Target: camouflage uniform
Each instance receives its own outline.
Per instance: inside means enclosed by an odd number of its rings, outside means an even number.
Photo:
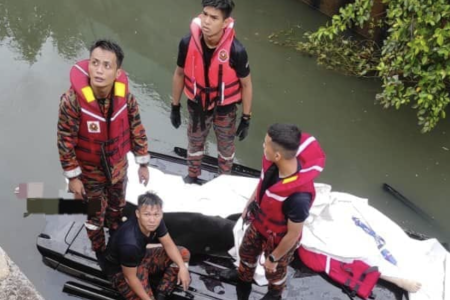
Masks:
[[[171,261],[163,247],[158,247],[154,248],[146,249],[146,254],[140,265],[137,268],[137,276],[148,295],[154,300],[153,292],[149,283],[149,277],[154,276],[162,275],[162,278],[158,285],[156,292],[168,295],[172,292],[175,286],[179,269],[177,265]],[[119,272],[109,277],[109,278],[112,283],[114,288],[116,288],[125,299],[130,300],[141,300],[131,289],[127,283],[122,272]],[[190,254],[186,248],[182,247],[178,247],[184,262],[189,262]]]
[[[85,225],[94,251],[101,251],[105,250],[105,236],[103,230],[104,220],[110,229],[117,229],[122,215],[122,210],[125,205],[125,194],[126,190],[128,161],[126,156],[121,160],[111,167],[112,180],[109,184],[101,166],[77,160],[75,152],[75,146],[77,145],[80,119],[81,117],[81,108],[75,92],[72,88],[61,97],[57,132],[59,153],[61,164],[65,172],[72,172],[80,167],[81,171],[80,179],[85,187],[86,195],[90,201],[101,201],[101,210],[94,216],[89,216]],[[146,133],[141,121],[137,102],[132,94],[127,94],[128,117],[130,125],[131,148],[134,155],[143,162],[148,160],[148,149]],[[104,104],[100,106],[103,114],[106,118],[111,99],[108,98],[103,100]]]
[[[205,126],[203,127],[199,124],[194,125],[194,118],[195,110],[192,106],[197,104],[188,103],[189,121],[187,132],[188,140],[188,154],[187,158],[189,175],[191,177],[198,177],[201,173],[201,163],[204,153],[204,148],[207,137],[212,124],[217,140],[219,174],[230,174],[232,168],[235,151],[235,146],[234,142],[236,131],[236,112],[237,108],[235,104],[230,104],[233,106],[226,112],[222,112],[220,107],[218,107],[214,115],[214,109],[211,109],[205,112]]]
[[[238,270],[239,279],[244,282],[252,282],[253,278],[258,262],[259,257],[262,252],[266,258],[275,249],[276,245],[274,245],[254,228],[251,224],[246,231],[241,245],[239,250],[240,264]],[[265,274],[269,284],[268,289],[277,295],[281,295],[286,285],[287,275],[287,267],[292,262],[294,253],[297,247],[297,243],[287,254],[280,258],[277,264],[276,271],[272,273],[266,272]]]

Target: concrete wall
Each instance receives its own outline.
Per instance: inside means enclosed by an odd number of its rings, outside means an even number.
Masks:
[[[25,275],[21,272],[17,266],[7,255],[0,247],[0,299],[5,300],[44,300],[44,298],[40,295],[32,284]]]

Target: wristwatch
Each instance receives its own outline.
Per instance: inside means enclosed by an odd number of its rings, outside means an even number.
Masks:
[[[269,254],[268,258],[270,262],[275,263],[279,261],[277,260],[276,260],[274,255],[273,254]]]

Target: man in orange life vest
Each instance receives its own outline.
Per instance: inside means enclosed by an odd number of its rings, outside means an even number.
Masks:
[[[123,52],[119,45],[107,40],[97,40],[90,49],[90,59],[79,62],[72,67],[70,74],[71,87],[61,98],[57,133],[59,154],[64,174],[69,180],[69,189],[75,194],[76,198],[86,198],[90,201],[101,201],[101,209],[94,216],[90,216],[85,224],[86,230],[98,258],[106,248],[103,227],[105,221],[111,233],[118,228],[125,202],[128,163],[127,158],[127,152],[131,150],[135,156],[136,163],[140,165],[138,172],[139,180],[146,185],[149,179],[148,164],[150,158],[148,152],[147,137],[141,121],[137,102],[133,95],[128,91],[128,81],[126,73],[120,68],[124,57]]]
[[[235,153],[235,136],[242,140],[247,136],[251,117],[252,85],[247,54],[242,44],[235,38],[234,21],[230,16],[235,4],[232,0],[202,0],[203,10],[199,17],[193,19],[190,28],[191,33],[182,39],[179,45],[177,65],[173,78],[173,84],[171,122],[176,129],[181,125],[180,108],[180,98],[183,90],[188,99],[189,122],[188,127],[188,174],[185,178],[186,183],[195,183],[201,171],[200,166],[204,151],[204,145],[212,124],[217,138],[219,174],[230,174]],[[242,115],[239,126],[236,131],[236,104],[242,102]]]
[[[264,141],[264,147],[263,168],[260,181],[254,193],[247,204],[242,216],[247,221],[251,222],[245,234],[239,251],[240,263],[238,270],[239,279],[237,286],[238,300],[248,300],[251,290],[251,284],[258,261],[258,257],[263,253],[265,260],[264,264],[266,276],[269,282],[268,291],[263,300],[280,299],[286,285],[287,275],[287,267],[292,260],[302,234],[303,224],[309,214],[309,210],[315,197],[314,180],[324,168],[325,156],[318,142],[311,136],[305,133],[301,133],[297,126],[289,124],[273,124],[269,128]]]

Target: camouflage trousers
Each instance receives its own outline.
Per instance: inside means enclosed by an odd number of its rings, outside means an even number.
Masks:
[[[89,216],[85,224],[88,236],[91,241],[93,251],[103,251],[106,249],[105,234],[103,228],[105,224],[110,230],[115,230],[118,228],[121,221],[123,208],[126,206],[125,196],[127,180],[127,176],[125,176],[117,182],[111,185],[107,183],[105,178],[96,180],[82,176],[82,180],[85,188],[86,194],[90,201],[100,201],[100,210],[95,213],[95,215]]]
[[[137,268],[137,276],[145,290],[152,300],[155,299],[149,280],[150,277],[163,276],[156,289],[156,293],[162,293],[166,295],[171,294],[176,285],[179,267],[171,261],[163,247],[154,247],[146,250],[146,254],[141,263]],[[109,278],[113,285],[124,298],[128,300],[140,300],[140,297],[135,294],[127,283],[122,272],[118,272]],[[178,247],[184,262],[189,262],[190,254],[186,248],[182,247]]]
[[[205,129],[201,128],[200,124],[197,125],[194,132],[194,108],[188,105],[189,121],[187,132],[188,140],[188,154],[187,158],[189,177],[198,177],[201,173],[201,163],[204,153],[205,143],[212,124],[217,140],[218,160],[219,174],[230,174],[232,168],[235,151],[235,146],[234,142],[236,130],[236,114],[237,108],[235,104],[229,112],[222,113],[219,108],[214,116],[213,110],[206,111],[205,122]]]
[[[252,282],[253,278],[261,253],[263,253],[267,260],[268,255],[275,249],[269,249],[267,240],[263,235],[259,233],[253,225],[250,225],[246,231],[241,245],[239,250],[240,262],[238,270],[239,280],[246,282]],[[281,295],[286,286],[287,276],[287,268],[294,258],[294,253],[297,247],[297,244],[283,256],[279,260],[275,272],[266,272],[265,274],[268,281],[269,282],[268,289],[278,295]]]

